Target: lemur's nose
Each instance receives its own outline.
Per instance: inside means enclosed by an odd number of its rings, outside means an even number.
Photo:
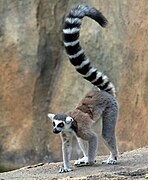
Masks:
[[[61,132],[62,131],[60,131],[55,128],[53,129],[53,133],[57,134]]]

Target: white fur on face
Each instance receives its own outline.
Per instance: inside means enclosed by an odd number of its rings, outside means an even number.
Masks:
[[[54,128],[55,127],[59,126],[58,125],[58,124],[62,123],[66,124],[61,120],[57,120],[53,119],[53,121],[55,124]]]
[[[67,122],[60,120],[55,120],[55,119],[52,121],[54,125],[54,128],[58,130],[59,131],[65,131],[70,130],[72,121],[72,118],[69,117],[68,120],[66,117],[66,121],[69,121]],[[57,126],[61,123],[64,123],[64,126],[62,127]],[[69,120],[69,118],[70,118],[70,119]]]
[[[60,133],[63,129],[65,125],[65,123],[61,120],[55,120],[55,119],[52,121],[53,125],[53,132],[56,133]],[[62,126],[59,125],[62,124]]]
[[[53,124],[53,129],[54,129],[61,132],[61,131],[66,130],[70,130],[71,128],[71,123],[73,122],[73,118],[69,116],[67,116],[65,120],[62,120],[58,119],[60,120],[54,119],[55,115],[56,114],[48,113],[48,115],[47,115],[51,120]],[[62,125],[64,126],[61,126]]]

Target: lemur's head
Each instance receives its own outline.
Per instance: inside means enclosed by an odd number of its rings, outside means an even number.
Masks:
[[[48,117],[51,119],[53,126],[53,132],[57,134],[63,131],[63,130],[67,130],[71,128],[73,120],[73,118],[65,114],[54,114],[48,113]]]

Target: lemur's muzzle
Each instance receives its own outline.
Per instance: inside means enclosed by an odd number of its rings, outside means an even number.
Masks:
[[[61,132],[62,131],[60,131],[55,128],[53,129],[53,133],[57,134]]]

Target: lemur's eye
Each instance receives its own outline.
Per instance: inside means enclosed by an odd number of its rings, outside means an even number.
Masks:
[[[53,122],[53,126],[55,126],[55,122]]]
[[[63,122],[59,124],[58,123],[57,127],[62,127],[60,128],[64,127],[64,123]]]

